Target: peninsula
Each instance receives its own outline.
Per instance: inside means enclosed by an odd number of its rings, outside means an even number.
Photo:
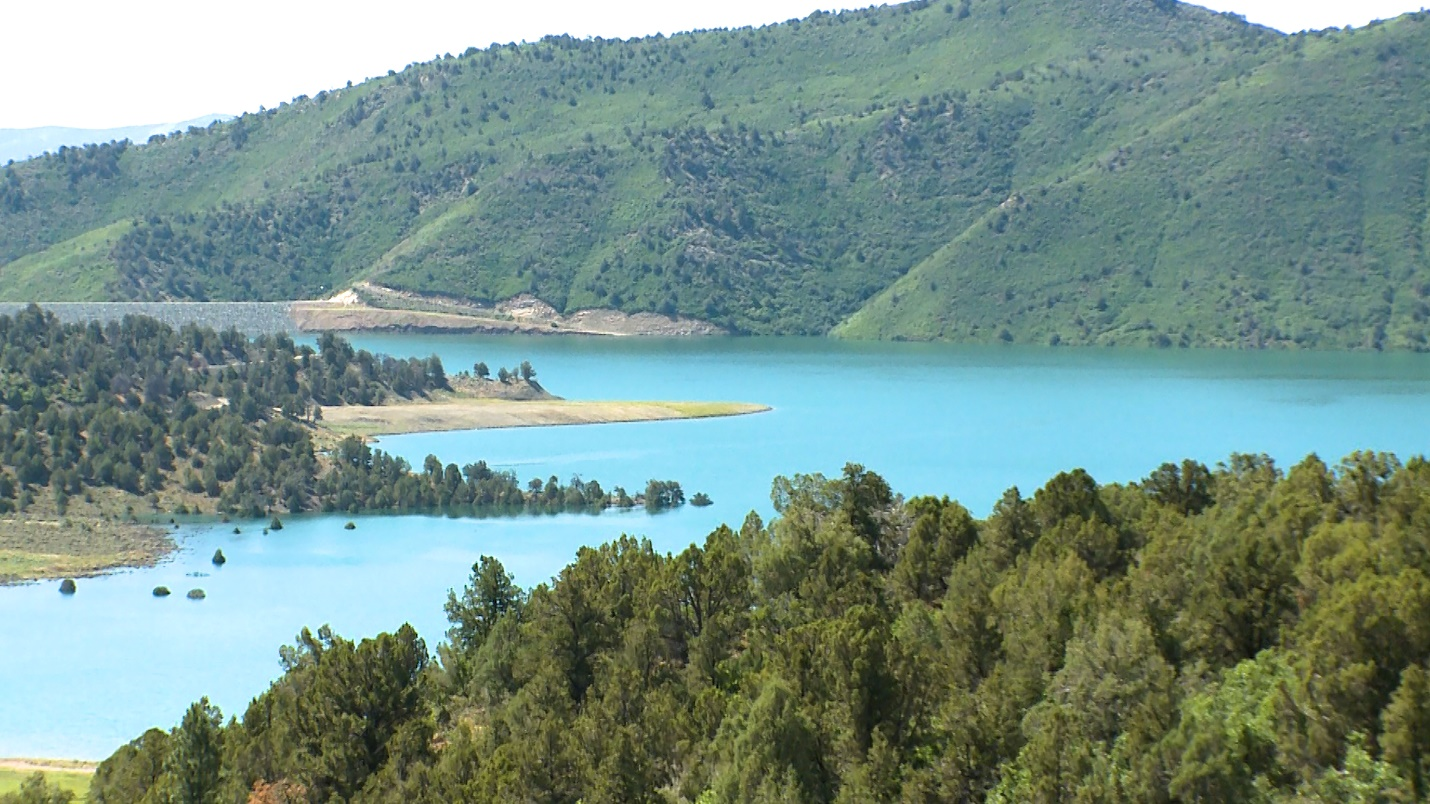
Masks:
[[[525,400],[505,400],[455,394],[435,394],[433,398],[373,406],[343,406],[323,409],[323,429],[341,435],[371,436],[461,430],[640,422],[735,416],[769,411],[769,406],[754,403],[730,402],[609,401],[549,399]]]
[[[769,405],[722,401],[659,401],[569,400],[553,395],[538,383],[528,363],[498,379],[464,372],[449,378],[449,387],[410,399],[397,398],[378,405],[338,405],[321,407],[319,418],[320,429],[338,436],[373,436],[461,430],[640,422],[735,416],[769,411]]]
[[[684,496],[675,480],[652,480],[641,488],[605,487],[595,480],[525,479],[477,460],[459,466],[429,455],[419,469],[366,443],[370,435],[473,428],[663,420],[753,413],[765,406],[722,402],[614,402],[562,400],[543,389],[530,362],[492,372],[484,362],[449,376],[438,357],[400,359],[356,349],[335,334],[322,335],[316,350],[282,335],[245,336],[191,325],[176,330],[154,319],[134,315],[114,324],[65,324],[33,305],[13,317],[0,318],[0,583],[97,574],[117,567],[153,565],[175,548],[169,534],[181,517],[255,518],[310,511],[357,513],[441,511],[489,515],[590,511],[641,506],[654,511],[683,504]]]

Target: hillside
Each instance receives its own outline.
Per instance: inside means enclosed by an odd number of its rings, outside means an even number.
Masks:
[[[0,163],[25,160],[48,151],[56,151],[60,146],[77,147],[85,144],[125,139],[143,141],[155,134],[168,134],[174,131],[183,131],[194,126],[208,126],[212,121],[229,119],[232,115],[211,114],[177,123],[164,123],[104,129],[87,129],[51,126],[19,129],[0,129]]]
[[[1423,348],[1427,333],[1427,88],[1430,30],[1423,13],[1364,29],[1289,37],[1170,0],[953,0],[821,15],[769,27],[620,41],[561,38],[476,50],[146,145],[76,148],[0,170],[0,300],[319,298],[357,282],[492,303],[530,292],[564,314],[591,307],[685,315],[744,333],[1048,343]]]

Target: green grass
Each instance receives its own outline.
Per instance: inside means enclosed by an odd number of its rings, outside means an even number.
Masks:
[[[745,333],[981,341],[1424,348],[1430,335],[1427,266],[1430,26],[1420,14],[1351,32],[1286,36],[1195,7],[1140,0],[974,0],[966,17],[953,4],[916,2],[763,27],[613,43],[564,39],[471,52],[144,147],[74,151],[0,170],[0,297],[284,299],[319,297],[359,279],[487,301],[530,291],[564,311],[592,307],[685,313]]]
[[[1426,348],[1427,316],[1423,220],[1426,204],[1427,107],[1423,101],[1385,104],[1402,87],[1423,88],[1423,68],[1409,53],[1424,51],[1429,27],[1415,17],[1374,28],[1306,42],[1301,52],[1270,62],[1243,80],[1230,81],[1210,97],[1062,179],[1019,188],[1022,201],[994,212],[900,279],[835,330],[843,336],[1089,344]]]
[[[116,278],[114,264],[109,255],[114,243],[131,226],[128,222],[121,221],[85,233],[40,252],[26,256],[0,266],[0,301],[49,301],[64,302],[103,301],[108,298],[106,284]]]
[[[87,794],[92,775],[87,773],[51,771],[43,773],[47,782],[75,795],[76,800],[83,800]],[[21,786],[34,772],[13,770],[0,767],[0,795],[18,792]]]

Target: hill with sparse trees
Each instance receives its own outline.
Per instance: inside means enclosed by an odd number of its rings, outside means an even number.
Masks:
[[[1413,14],[1362,29],[1286,35],[1172,0],[923,0],[749,28],[620,41],[551,37],[535,43],[475,49],[214,125],[140,143],[72,148],[0,169],[0,297],[13,300],[180,299],[268,300],[321,297],[359,281],[489,303],[529,292],[563,311],[602,307],[696,316],[740,333],[1024,343],[1424,348],[1430,326],[1427,181],[1430,177],[1430,15]]]

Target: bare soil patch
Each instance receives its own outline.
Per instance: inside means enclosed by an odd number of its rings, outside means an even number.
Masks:
[[[571,334],[615,336],[698,336],[726,334],[722,328],[702,320],[648,313],[628,314],[618,310],[596,309],[562,314],[539,298],[524,294],[491,306],[432,294],[418,294],[363,282],[326,300],[294,302],[290,311],[296,326],[303,331],[382,331],[480,333]]]

